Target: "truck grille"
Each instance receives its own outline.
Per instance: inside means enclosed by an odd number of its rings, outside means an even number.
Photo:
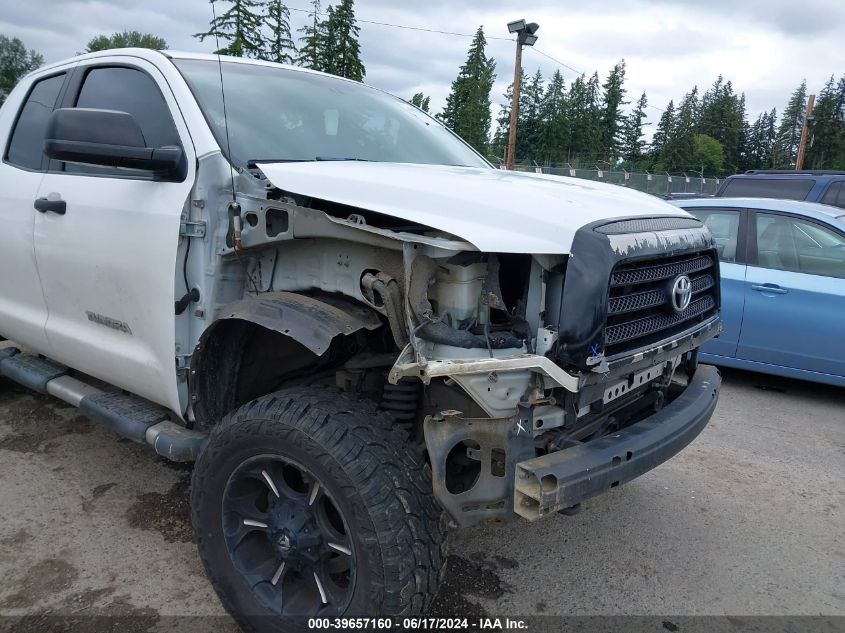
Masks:
[[[611,274],[609,288],[607,321],[605,331],[605,355],[612,356],[658,342],[682,332],[714,315],[718,308],[718,268],[716,256],[712,251],[691,253],[680,256],[617,264]],[[671,302],[671,288],[674,281],[680,274],[690,277],[692,295],[689,305],[681,312],[674,311]]]

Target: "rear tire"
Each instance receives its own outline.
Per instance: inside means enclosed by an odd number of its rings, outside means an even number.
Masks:
[[[248,631],[290,631],[305,627],[308,617],[416,615],[428,607],[436,593],[445,561],[439,509],[433,499],[427,465],[402,432],[393,428],[393,420],[368,402],[315,388],[294,388],[273,393],[244,405],[213,428],[193,471],[191,498],[194,529],[200,555],[211,583],[228,612]]]

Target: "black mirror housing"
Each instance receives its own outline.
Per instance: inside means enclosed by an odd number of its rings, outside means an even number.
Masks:
[[[110,110],[78,108],[63,108],[54,111],[48,122],[44,144],[44,152],[49,158],[62,161],[151,172],[161,180],[183,180],[186,172],[186,162],[183,150],[178,146],[147,147],[142,131],[134,117],[126,112]]]

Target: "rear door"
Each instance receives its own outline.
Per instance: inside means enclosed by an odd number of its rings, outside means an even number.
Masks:
[[[34,206],[46,164],[43,148],[44,134],[48,120],[59,98],[66,80],[66,71],[58,71],[39,78],[30,84],[26,90],[23,85],[11,94],[0,116],[0,130],[11,132],[7,134],[2,132],[3,161],[0,165],[0,334],[35,351],[46,353],[48,347],[45,330],[47,309],[40,282],[34,250],[33,229],[37,212]],[[23,100],[18,91],[24,91]]]
[[[685,209],[706,224],[713,236],[720,259],[721,287],[721,313],[724,329],[720,336],[707,342],[702,348],[702,352],[727,357],[735,357],[743,318],[746,268],[745,252],[747,229],[747,213],[744,209],[725,207],[693,207]]]
[[[781,213],[756,211],[752,217],[753,228],[750,232],[750,262],[746,275],[745,312],[737,353],[738,358],[803,370],[845,376],[845,337],[842,330],[845,311],[845,235],[832,227],[808,218]]]
[[[138,122],[148,146],[180,145],[187,156],[188,174],[183,182],[157,182],[148,173],[52,161],[41,183],[39,196],[66,202],[65,214],[39,213],[35,224],[35,252],[49,314],[46,326],[51,358],[176,410],[180,410],[175,367],[175,278],[180,218],[188,200],[195,171],[195,154],[185,122],[163,75],[151,62],[122,55],[110,63],[107,58],[77,67],[62,106],[128,111]]]

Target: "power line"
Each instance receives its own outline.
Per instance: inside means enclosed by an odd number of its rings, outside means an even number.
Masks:
[[[585,72],[574,68],[555,58],[539,49],[535,47],[529,47],[530,49],[554,62],[559,65],[579,75],[585,75]]]
[[[356,18],[357,22],[368,24],[401,29],[432,33],[451,36],[474,38],[476,34],[461,33],[428,28],[410,26]],[[528,48],[543,56],[562,67],[567,69],[579,75],[585,75],[586,73],[571,66],[533,46]],[[514,42],[515,38],[492,36],[485,35],[485,39],[490,40],[507,41]],[[288,6],[288,10],[308,14],[314,14],[313,9],[307,9],[292,7]],[[663,109],[648,103],[647,107],[663,112]],[[324,16],[329,15],[324,12],[317,12],[317,15]]]
[[[461,37],[474,38],[476,34],[470,34],[446,31],[435,29],[402,25],[356,18],[357,22],[369,24],[409,30],[419,31]],[[492,36],[485,35],[486,40],[516,41],[512,38]],[[287,7],[291,11],[313,14],[313,9],[307,9]],[[318,12],[317,15],[325,16],[329,14],[323,12]]]
[[[537,53],[545,57],[559,65],[572,71],[579,75],[585,75],[585,72],[574,68],[555,58],[539,49],[535,47],[529,47]],[[646,106],[652,108],[661,112],[665,112],[662,108],[649,104]]]

